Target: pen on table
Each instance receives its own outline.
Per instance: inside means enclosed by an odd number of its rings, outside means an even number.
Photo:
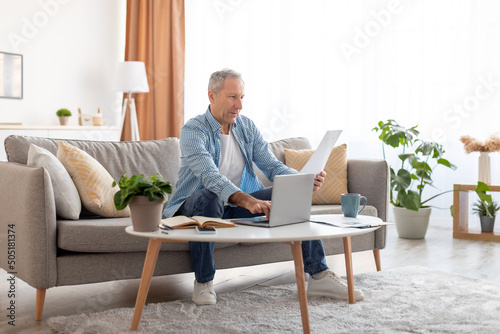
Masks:
[[[163,230],[171,230],[173,229],[169,226],[163,224],[159,224],[158,227]]]

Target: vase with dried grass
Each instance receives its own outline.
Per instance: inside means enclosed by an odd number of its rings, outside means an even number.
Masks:
[[[464,144],[464,146],[466,153],[478,152],[480,153],[478,165],[478,181],[483,182],[488,185],[491,185],[491,175],[490,158],[489,153],[493,152],[500,151],[500,139],[497,135],[493,135],[484,141],[480,141],[467,135],[465,135],[460,137],[460,141]]]

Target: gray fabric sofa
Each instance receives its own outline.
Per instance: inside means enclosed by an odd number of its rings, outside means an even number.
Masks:
[[[144,238],[139,238],[126,234],[124,228],[132,223],[129,218],[104,218],[81,215],[80,220],[61,220],[56,215],[54,196],[49,174],[45,169],[27,166],[27,155],[30,144],[35,144],[56,154],[59,139],[18,136],[10,136],[4,141],[8,162],[0,162],[0,227],[3,234],[8,229],[7,225],[14,224],[16,236],[16,271],[18,277],[37,290],[36,320],[41,320],[46,289],[53,287],[137,278],[141,276],[148,241]],[[148,176],[159,172],[175,186],[180,159],[178,138],[167,138],[162,140],[135,142],[108,142],[64,140],[69,143],[84,150],[101,163],[116,181],[126,171],[128,175],[144,173]],[[348,160],[348,190],[367,196],[369,204],[362,214],[377,216],[385,221],[387,215],[389,175],[387,162],[381,160]],[[218,269],[237,267],[292,260],[292,255],[288,246],[283,244],[234,244],[222,243],[216,245],[214,256]],[[191,272],[192,268],[187,243],[164,243],[153,275],[166,275]],[[351,238],[353,251],[373,250],[378,270],[380,270],[380,250],[385,247],[386,231],[383,227],[374,232]],[[306,138],[291,138],[271,143],[269,148],[280,160],[284,161],[283,148],[302,149],[311,148]],[[341,213],[340,205],[313,205],[313,214]],[[325,250],[330,255],[343,253],[343,246],[340,240],[325,241]],[[0,251],[0,266],[8,272],[6,248]]]

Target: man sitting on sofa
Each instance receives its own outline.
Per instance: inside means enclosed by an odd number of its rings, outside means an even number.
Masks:
[[[206,112],[188,121],[183,127],[180,135],[181,163],[176,191],[163,212],[163,218],[179,215],[194,216],[198,215],[228,219],[264,215],[269,216],[271,205],[271,188],[264,188],[253,171],[252,162],[272,181],[276,175],[297,173],[297,171],[284,165],[268,150],[268,145],[255,125],[249,118],[240,115],[244,93],[244,83],[240,74],[232,70],[226,69],[212,73],[209,81],[208,94],[210,104]],[[326,296],[342,299],[348,299],[347,285],[327,267],[322,241],[318,240],[302,242],[305,272],[309,273],[308,296]],[[216,295],[212,284],[216,269],[212,255],[216,243],[202,242],[190,242],[190,253],[195,275],[194,289],[192,300],[197,304],[216,304]],[[318,190],[324,181],[325,171],[315,177],[314,190]],[[355,289],[355,300],[363,299],[364,295],[360,290]]]

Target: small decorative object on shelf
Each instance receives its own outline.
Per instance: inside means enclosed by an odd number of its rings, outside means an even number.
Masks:
[[[82,126],[93,126],[93,122],[92,115],[88,114],[84,114],[81,112],[81,108],[78,108],[79,118],[79,125]]]
[[[474,203],[472,208],[473,212],[479,215],[481,227],[481,232],[493,232],[494,228],[496,214],[500,208],[496,202],[492,200],[492,196],[486,192],[491,191],[487,184],[479,181],[475,191],[479,198],[477,202]]]
[[[483,142],[480,141],[467,135],[465,135],[460,137],[460,141],[464,143],[465,153],[480,152],[478,170],[478,181],[483,182],[487,184],[491,184],[491,173],[489,152],[495,152],[500,151],[500,137],[493,135]]]
[[[98,114],[92,116],[93,126],[101,126],[103,125],[102,112],[101,108],[98,108]]]
[[[58,116],[60,123],[60,125],[67,125],[69,120],[69,117],[72,116],[72,112],[67,109],[64,108],[57,110],[56,115]]]

